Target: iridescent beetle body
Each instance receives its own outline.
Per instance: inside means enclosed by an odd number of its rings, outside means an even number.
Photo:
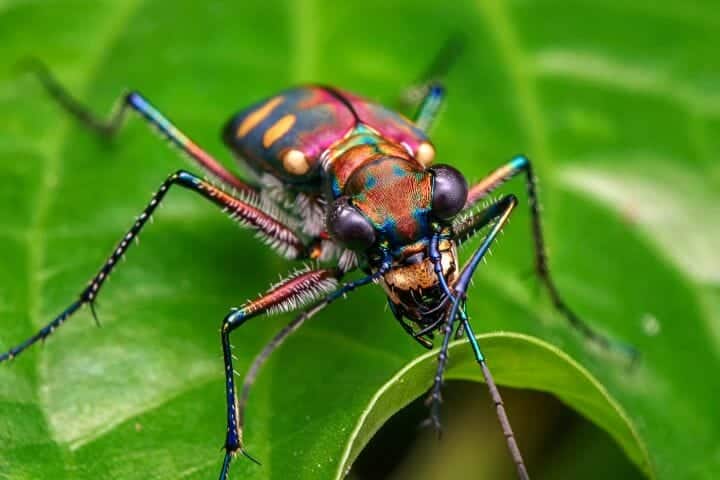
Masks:
[[[108,121],[97,118],[69,95],[40,63],[33,66],[41,81],[57,102],[86,126],[108,137],[118,132],[127,109],[138,112],[207,174],[220,181],[222,188],[181,169],[168,177],[79,297],[37,333],[0,356],[0,363],[13,359],[35,343],[46,338],[86,304],[95,316],[94,303],[106,280],[173,185],[198,194],[228,212],[233,220],[255,231],[262,240],[288,259],[318,261],[317,267],[297,270],[258,298],[233,309],[222,321],[221,333],[227,405],[227,426],[221,480],[228,478],[230,461],[238,452],[250,458],[243,445],[244,412],[251,386],[267,357],[305,321],[337,299],[366,284],[381,283],[393,313],[405,331],[426,348],[432,348],[435,333],[442,335],[437,371],[430,394],[430,425],[439,429],[440,394],[450,338],[466,333],[491,393],[519,479],[529,478],[501,399],[466,314],[465,303],[471,277],[518,202],[509,194],[481,209],[475,207],[506,180],[520,173],[526,176],[534,241],[536,270],[555,306],[580,333],[604,347],[633,351],[594,331],[574,314],[562,300],[548,271],[532,167],[527,157],[517,156],[469,188],[460,172],[447,165],[431,165],[436,153],[426,134],[444,97],[444,89],[434,81],[449,65],[439,61],[413,90],[423,96],[413,121],[389,109],[351,93],[324,86],[308,86],[289,89],[252,106],[232,117],[223,128],[223,140],[253,175],[249,182],[236,176],[185,135],[137,91],[126,95],[122,106]],[[261,314],[304,309],[289,325],[279,332],[253,361],[237,397],[229,335],[248,320]],[[481,243],[464,267],[459,264],[456,248],[479,232],[485,232]],[[342,278],[357,268],[366,276],[341,284]],[[450,56],[447,48],[439,58]]]
[[[320,164],[324,152],[351,136],[360,123],[372,129],[378,138],[401,145],[414,152],[422,142],[427,141],[426,135],[409,121],[395,112],[351,94],[323,86],[306,86],[287,90],[256,104],[237,114],[227,123],[223,131],[223,138],[226,144],[257,173],[269,173],[293,188],[318,192],[317,188],[323,174]],[[300,152],[304,155],[304,162],[299,161],[293,169],[283,162],[284,155],[292,150]]]
[[[422,328],[434,323],[443,312],[438,309],[434,315],[423,315],[421,310],[436,303],[443,293],[426,252],[431,232],[432,175],[425,168],[433,161],[434,151],[426,133],[402,115],[351,93],[324,86],[308,86],[287,90],[254,105],[232,117],[223,130],[223,141],[271,188],[280,184],[288,195],[306,195],[307,201],[300,204],[297,215],[303,218],[305,231],[310,234],[322,232],[325,215],[311,218],[309,212],[323,212],[325,207],[344,195],[363,212],[378,232],[388,241],[395,259],[394,268],[380,279],[393,312],[399,320],[406,317]],[[445,274],[451,283],[457,274],[457,250],[449,240],[439,245]],[[328,260],[327,251],[338,252],[342,247],[325,244],[323,259]],[[406,259],[414,259],[413,264],[403,265]],[[430,338],[423,336],[421,342],[428,344]]]

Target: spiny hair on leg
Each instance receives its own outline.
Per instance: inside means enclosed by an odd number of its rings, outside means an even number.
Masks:
[[[282,301],[270,307],[267,311],[268,315],[282,313],[298,309],[314,302],[334,291],[338,289],[338,283],[337,279],[331,276],[319,276],[311,278],[306,278],[301,282],[293,287],[292,293]],[[289,283],[311,271],[309,268],[303,268],[294,272],[287,278],[272,287],[272,289],[278,288]]]

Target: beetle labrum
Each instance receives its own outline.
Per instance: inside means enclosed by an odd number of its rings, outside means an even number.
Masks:
[[[231,459],[239,452],[254,461],[243,447],[244,410],[252,383],[269,355],[308,319],[340,297],[366,284],[379,283],[386,293],[391,311],[403,329],[424,347],[432,349],[434,334],[442,335],[436,375],[429,396],[430,411],[429,426],[440,429],[440,395],[451,336],[466,334],[488,386],[519,478],[529,477],[503,404],[465,311],[467,289],[475,270],[519,202],[514,195],[506,195],[482,208],[476,207],[502,183],[520,173],[526,180],[535,251],[535,270],[555,306],[583,336],[606,348],[631,349],[596,332],[574,314],[560,296],[548,270],[532,165],[525,156],[517,156],[474,185],[469,186],[461,173],[449,165],[433,165],[435,150],[427,135],[444,98],[444,89],[436,80],[438,71],[431,71],[415,88],[423,94],[412,122],[387,108],[349,92],[326,86],[312,85],[289,89],[258,103],[233,116],[225,125],[222,139],[252,175],[249,182],[233,174],[178,129],[139,92],[125,94],[121,107],[109,120],[98,119],[67,93],[41,64],[34,64],[35,72],[54,99],[86,126],[108,137],[118,132],[128,109],[137,112],[190,158],[197,167],[221,183],[221,188],[185,170],[169,175],[89,284],[69,306],[36,334],[0,355],[0,363],[14,358],[35,343],[46,338],[86,304],[95,317],[94,303],[107,278],[173,185],[195,192],[229,213],[232,219],[256,232],[272,249],[290,260],[317,260],[317,267],[299,270],[270,288],[265,294],[234,309],[222,321],[221,333],[227,407],[227,426],[220,480],[228,478]],[[301,310],[300,314],[271,340],[250,366],[238,398],[236,390],[229,334],[258,314]],[[455,249],[481,230],[487,232],[465,266],[461,266]],[[355,269],[365,274],[352,282],[341,280]]]

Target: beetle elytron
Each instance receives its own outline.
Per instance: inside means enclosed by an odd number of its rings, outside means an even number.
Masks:
[[[221,333],[227,402],[227,430],[220,479],[227,479],[231,460],[238,452],[252,459],[242,446],[243,414],[251,385],[265,359],[306,320],[341,296],[365,284],[379,283],[385,291],[392,312],[404,330],[427,349],[432,347],[435,332],[442,335],[436,376],[429,395],[430,411],[429,425],[439,429],[440,395],[450,336],[466,334],[489,387],[519,478],[529,478],[502,403],[465,312],[466,294],[471,277],[518,202],[514,195],[506,195],[483,209],[474,208],[503,182],[520,173],[526,178],[535,250],[535,269],[555,305],[584,336],[609,349],[617,345],[582,322],[562,300],[548,272],[533,171],[528,158],[519,155],[471,187],[457,170],[447,165],[431,166],[436,152],[427,135],[445,95],[436,71],[429,74],[414,89],[423,94],[413,122],[389,109],[351,93],[326,86],[306,86],[290,89],[260,102],[232,117],[223,130],[223,140],[253,176],[251,182],[238,178],[187,137],[138,92],[124,96],[122,106],[107,122],[96,118],[64,90],[40,63],[33,66],[44,86],[60,105],[89,128],[109,137],[118,131],[128,108],[139,113],[205,172],[222,183],[220,188],[185,170],[171,174],[163,183],[93,279],[74,302],[35,335],[0,355],[0,362],[11,360],[37,341],[43,340],[86,304],[95,316],[94,303],[105,281],[172,186],[181,186],[218,205],[238,222],[256,231],[259,237],[287,259],[314,259],[319,266],[298,271],[271,287],[267,293],[232,310],[222,321]],[[304,309],[301,314],[273,338],[251,365],[238,400],[233,373],[230,333],[258,314]],[[455,248],[487,226],[487,233],[466,265],[460,266]],[[341,279],[355,269],[365,273],[361,278],[342,284]]]

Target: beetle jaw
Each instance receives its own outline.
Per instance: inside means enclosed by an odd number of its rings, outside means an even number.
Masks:
[[[386,294],[397,310],[413,321],[419,324],[425,324],[434,319],[434,315],[430,318],[425,314],[429,311],[435,311],[446,296],[441,286],[432,261],[429,256],[427,245],[423,244],[421,249],[408,248],[401,256],[393,261],[392,268],[381,278],[381,283]],[[456,281],[458,273],[458,262],[457,253],[454,242],[449,240],[442,240],[439,245],[443,275],[450,286]]]

